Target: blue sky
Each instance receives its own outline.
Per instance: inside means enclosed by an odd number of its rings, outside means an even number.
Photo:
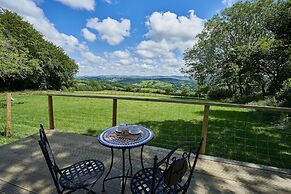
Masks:
[[[81,0],[0,0],[0,7],[2,7],[16,12],[29,22],[49,40],[64,49],[66,53],[78,63],[79,67],[78,75],[181,75],[180,70],[183,66],[183,51],[193,45],[197,41],[195,36],[200,33],[205,22],[221,10],[233,4],[236,0]]]

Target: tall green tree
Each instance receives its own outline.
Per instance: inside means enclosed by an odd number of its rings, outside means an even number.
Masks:
[[[250,1],[239,2],[217,14],[206,23],[203,31],[198,36],[198,42],[192,48],[185,51],[184,56],[186,67],[182,71],[191,77],[197,79],[199,85],[208,88],[215,85],[229,90],[232,95],[252,95],[256,92],[266,95],[273,95],[282,88],[283,82],[290,77],[290,26],[291,22],[290,17],[291,12],[290,7],[290,1],[256,0]]]
[[[1,87],[8,89],[36,89],[40,88],[55,89],[59,89],[63,86],[69,87],[72,83],[73,76],[77,72],[78,67],[74,60],[66,55],[62,48],[56,46],[51,42],[44,39],[43,35],[33,28],[33,26],[14,13],[3,9],[0,14],[0,81]]]
[[[34,78],[40,73],[41,69],[39,65],[39,61],[30,57],[28,49],[24,48],[16,48],[15,45],[18,42],[12,38],[9,39],[3,35],[3,27],[0,23],[0,85],[3,86],[5,85],[10,88],[16,86],[14,85],[20,84],[25,85],[29,87],[33,87],[37,84],[37,80]]]

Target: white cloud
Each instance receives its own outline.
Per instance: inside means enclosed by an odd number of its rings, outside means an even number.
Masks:
[[[138,60],[138,59],[133,57],[130,51],[126,50],[116,50],[118,51],[110,52],[106,52],[105,54],[105,58],[106,56],[107,60],[112,62],[116,64],[122,65],[123,67],[127,65],[131,65],[137,62]]]
[[[63,4],[72,8],[79,9],[94,10],[95,6],[95,1],[93,0],[55,0]]]
[[[108,52],[110,53],[106,52],[105,55],[106,57],[111,58],[119,58],[124,59],[129,58],[131,57],[131,53],[127,50],[117,50],[113,52]]]
[[[229,7],[230,6],[237,2],[239,0],[222,0],[222,3]]]
[[[20,0],[16,1],[12,1],[0,0],[0,6],[4,8],[12,11],[17,13],[34,26],[37,30],[43,34],[45,38],[51,41],[57,45],[62,47],[67,53],[74,52],[83,48],[86,45],[82,45],[76,37],[59,32],[55,27],[54,24],[49,21],[45,16],[42,9],[37,6],[34,1],[28,0]]]
[[[141,57],[140,61],[141,61],[148,67],[157,67],[158,71],[159,72],[164,75],[175,74],[181,74],[179,71],[184,63],[182,56],[183,51],[188,48],[194,45],[197,40],[195,36],[202,31],[205,20],[200,18],[195,15],[193,10],[189,10],[189,16],[178,16],[174,13],[170,12],[161,13],[157,12],[152,13],[147,19],[146,24],[148,28],[148,32],[145,34],[148,40],[144,40],[139,43],[136,48],[136,53]]]
[[[194,14],[194,10],[189,10],[189,16],[178,16],[174,13],[170,12],[161,13],[157,12],[152,13],[150,17],[148,17],[146,24],[149,30],[147,34],[146,34],[150,39],[158,42],[165,39],[167,43],[173,48],[177,48],[183,51],[187,48],[191,47],[196,41],[196,35],[202,31],[204,24],[205,20],[198,17]]]
[[[139,62],[144,64],[142,66],[148,70],[147,72],[153,68],[155,69],[156,73],[163,75],[178,75],[182,74],[179,72],[180,68],[184,65],[182,54],[184,50],[191,47],[195,44],[197,40],[196,36],[202,31],[205,21],[206,20],[202,19],[195,15],[193,10],[190,10],[188,16],[177,16],[175,13],[169,12],[162,13],[158,12],[153,12],[147,19],[146,23],[145,23],[148,28],[148,32],[145,34],[148,40],[144,40],[139,43],[136,48],[136,52],[140,57]]]
[[[107,61],[103,58],[92,53],[93,52],[85,51],[87,52],[83,52],[82,55],[84,58],[86,62],[98,65],[98,64],[106,62]]]
[[[165,57],[169,56],[169,51],[170,53],[171,48],[165,39],[158,41],[148,40],[140,42],[137,47],[136,50],[137,53],[141,56],[145,58],[153,58],[159,56],[165,56]]]
[[[167,58],[152,59],[146,58],[140,58],[135,56],[134,52],[127,50],[117,50],[112,52],[105,52],[102,56],[97,56],[91,53],[91,54],[85,52],[84,55],[86,55],[85,59],[80,62],[80,70],[79,75],[91,75],[102,74],[111,75],[115,74],[124,75],[182,75],[179,71],[180,66],[184,63],[182,59],[178,59],[174,56]]]
[[[102,40],[105,40],[108,44],[112,45],[116,45],[120,43],[125,39],[123,38],[130,36],[130,24],[131,26],[130,20],[126,19],[121,19],[120,22],[116,20],[109,17],[100,22],[98,18],[93,18],[89,19],[87,23],[87,27],[94,29],[98,32]]]
[[[82,31],[82,33],[85,39],[91,42],[95,41],[96,39],[96,35],[88,30],[87,28],[83,28]]]
[[[113,3],[112,0],[105,0],[103,1],[109,4],[112,4]]]

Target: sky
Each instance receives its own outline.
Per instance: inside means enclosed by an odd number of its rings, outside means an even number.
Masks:
[[[202,31],[205,22],[221,10],[232,5],[237,0],[0,0],[0,7],[10,10],[21,16],[35,27],[46,39],[63,48],[66,54],[75,60],[79,67],[78,76],[115,75],[138,75],[142,76],[155,75],[182,75],[180,69],[184,67],[183,54],[186,48],[191,48],[197,41],[196,35]]]

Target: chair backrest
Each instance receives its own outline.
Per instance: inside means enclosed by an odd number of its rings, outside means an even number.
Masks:
[[[60,187],[58,181],[58,177],[60,173],[59,167],[57,165],[52,151],[46,135],[43,125],[40,124],[39,134],[40,136],[39,144],[41,148],[43,154],[45,158],[47,165],[52,176],[54,182],[57,189],[58,193],[60,193]]]
[[[169,188],[170,186],[172,190],[178,193],[182,191],[184,193],[186,192],[190,184],[191,179],[198,159],[200,150],[203,141],[203,137],[194,149],[193,149],[190,142],[184,142],[180,144],[174,149],[170,152],[169,152],[165,158],[158,162],[156,162],[156,157],[154,164],[154,170],[153,181],[156,181],[157,181],[155,177],[158,169],[163,169],[163,173],[162,177],[158,180],[157,184],[153,183],[155,186],[152,193],[156,193],[155,192],[161,182],[166,183]],[[177,150],[183,150],[182,153]]]

